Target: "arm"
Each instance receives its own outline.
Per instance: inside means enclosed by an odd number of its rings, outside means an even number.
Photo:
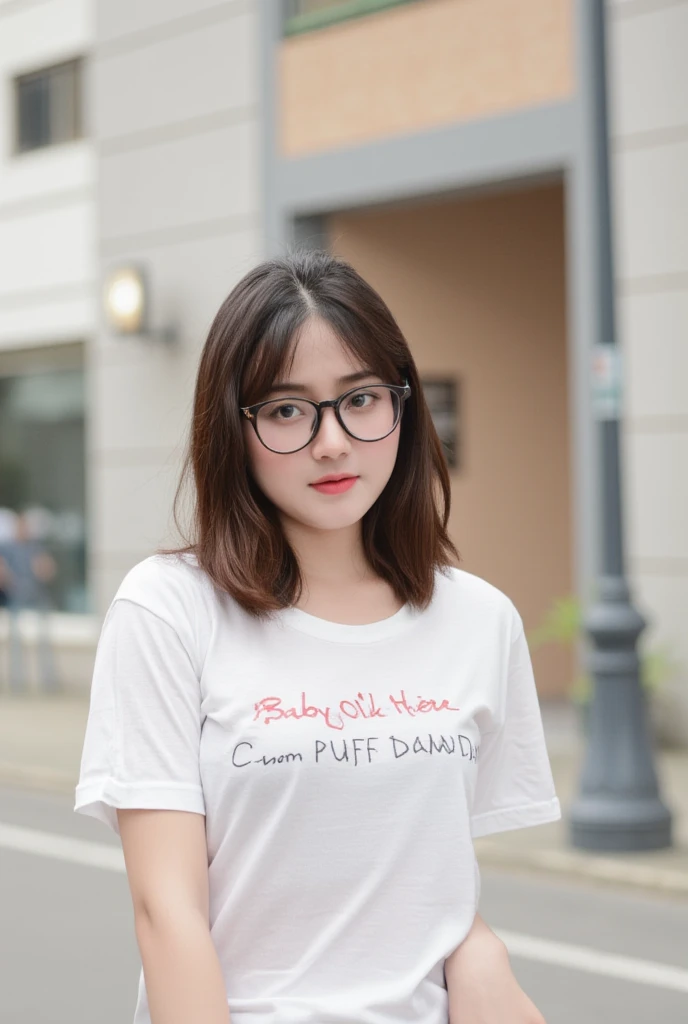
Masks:
[[[521,617],[511,604],[510,643],[506,675],[498,694],[494,695],[489,715],[481,728],[480,759],[471,810],[471,835],[473,839],[509,829],[536,825],[559,819],[561,815],[550,767],[529,651]],[[506,946],[476,913],[473,925],[465,940],[445,961],[445,974],[448,993],[450,1024],[545,1024],[541,1014],[520,987],[512,971]],[[476,904],[480,893],[479,868],[476,860]]]
[[[545,1024],[544,1018],[518,984],[512,972],[506,947],[477,913],[472,927],[467,937],[445,962],[445,973],[449,1005],[449,1024]]]
[[[204,816],[195,812],[129,809],[117,811],[117,815],[134,911],[136,936],[141,956],[152,1024],[231,1024],[224,982],[218,958],[209,930],[208,866]]]

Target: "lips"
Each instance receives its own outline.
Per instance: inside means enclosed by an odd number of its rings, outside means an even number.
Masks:
[[[330,476],[322,478],[310,485],[321,494],[336,494],[343,493],[352,488],[357,481],[358,477],[349,475],[339,475],[337,476]]]
[[[321,484],[338,482],[349,479],[357,479],[353,474],[339,474],[337,475],[328,475],[321,478],[313,483],[312,486],[321,485]]]

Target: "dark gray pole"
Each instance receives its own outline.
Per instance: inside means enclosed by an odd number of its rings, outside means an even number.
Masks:
[[[589,151],[596,165],[592,192],[597,216],[598,240],[596,286],[600,344],[596,351],[597,381],[596,405],[600,446],[602,532],[600,557],[601,565],[596,600],[585,617],[585,626],[590,642],[589,667],[594,683],[589,715],[589,726],[579,794],[570,811],[570,835],[574,847],[600,851],[625,851],[655,849],[671,845],[671,815],[659,796],[646,705],[639,675],[637,641],[646,623],[633,605],[625,577],[619,455],[619,367],[614,312],[614,277],[610,202],[605,20],[605,0],[578,0],[579,40],[589,59],[579,63],[579,70],[587,65],[588,81],[584,87],[591,103],[581,114],[593,119]]]

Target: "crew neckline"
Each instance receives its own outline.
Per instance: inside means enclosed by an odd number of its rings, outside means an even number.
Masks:
[[[399,634],[417,617],[418,612],[406,603],[394,614],[384,619],[362,624],[345,624],[321,618],[296,607],[285,608],[276,613],[279,619],[286,625],[301,632],[325,640],[342,643],[369,643],[387,639]]]

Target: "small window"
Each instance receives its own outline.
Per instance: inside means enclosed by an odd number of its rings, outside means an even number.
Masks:
[[[17,152],[24,152],[77,139],[82,135],[81,70],[82,61],[77,59],[17,77],[15,81],[16,145]]]
[[[454,379],[422,379],[422,385],[424,394],[435,428],[442,443],[448,466],[451,470],[456,471],[461,469],[459,423],[459,400],[458,396],[459,382]]]

